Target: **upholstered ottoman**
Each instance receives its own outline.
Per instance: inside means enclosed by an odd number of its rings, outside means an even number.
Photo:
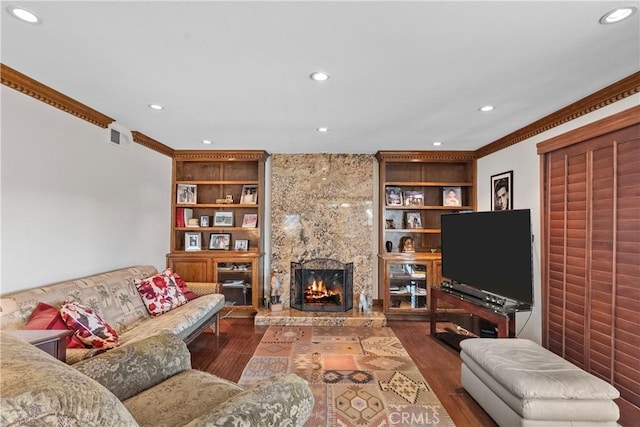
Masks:
[[[537,344],[527,339],[511,339],[473,338],[460,342],[462,363],[461,374],[462,386],[501,427],[529,426],[570,427],[583,426],[607,426],[616,427],[620,412],[613,400],[619,397],[619,392],[608,383],[588,373]]]

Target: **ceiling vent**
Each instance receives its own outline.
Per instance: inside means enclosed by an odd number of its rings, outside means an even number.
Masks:
[[[108,127],[108,140],[110,144],[118,147],[125,148],[131,144],[133,138],[131,132],[127,129],[115,123],[111,123]]]

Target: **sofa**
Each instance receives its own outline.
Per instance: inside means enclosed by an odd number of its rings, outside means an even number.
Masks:
[[[191,369],[190,354],[183,340],[174,334],[164,333],[153,335],[70,365],[60,361],[35,347],[6,333],[0,332],[0,346],[2,350],[0,361],[0,426],[28,425],[33,426],[149,426],[161,427],[180,426],[302,426],[309,417],[314,404],[314,398],[306,381],[293,374],[279,374],[245,388],[226,380],[204,372]]]
[[[135,285],[135,281],[155,275],[159,272],[152,266],[135,266],[4,295],[0,299],[0,329],[22,329],[37,305],[42,302],[59,308],[66,300],[74,300],[91,307],[99,316],[117,332],[120,345],[139,340],[153,334],[164,332],[174,333],[188,343],[209,326],[214,326],[217,334],[219,330],[219,313],[225,302],[223,294],[205,294],[165,313],[154,317],[150,315]],[[68,348],[66,354],[66,362],[72,364],[94,354],[98,350],[89,348]]]
[[[619,409],[614,400],[619,397],[619,392],[611,385],[528,339],[516,338],[511,339],[474,338],[461,341],[461,381],[464,388],[501,427],[616,427],[619,416]]]

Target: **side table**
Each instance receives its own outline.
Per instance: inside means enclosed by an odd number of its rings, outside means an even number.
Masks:
[[[4,330],[4,332],[10,334],[31,344],[37,347],[56,358],[64,362],[66,361],[66,337],[74,333],[70,330]]]

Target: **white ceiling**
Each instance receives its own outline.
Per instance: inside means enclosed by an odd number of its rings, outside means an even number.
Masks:
[[[271,153],[374,153],[379,150],[474,150],[640,70],[640,13],[616,25],[599,25],[601,15],[619,5],[640,5],[640,0],[610,1],[463,1],[300,1],[296,2],[142,1],[83,1],[2,2],[1,62],[117,120],[120,125],[142,133],[175,149],[264,149]],[[44,22],[35,26],[18,21],[3,9],[9,4],[22,5],[37,13]],[[309,80],[310,72],[326,70],[332,77],[322,84]],[[480,113],[477,109],[487,103],[497,106],[491,113]],[[167,107],[159,112],[147,108],[151,102]],[[315,130],[321,125],[331,128],[325,135]],[[213,145],[202,145],[201,139],[212,139]],[[444,142],[440,149],[431,145],[435,140]]]

